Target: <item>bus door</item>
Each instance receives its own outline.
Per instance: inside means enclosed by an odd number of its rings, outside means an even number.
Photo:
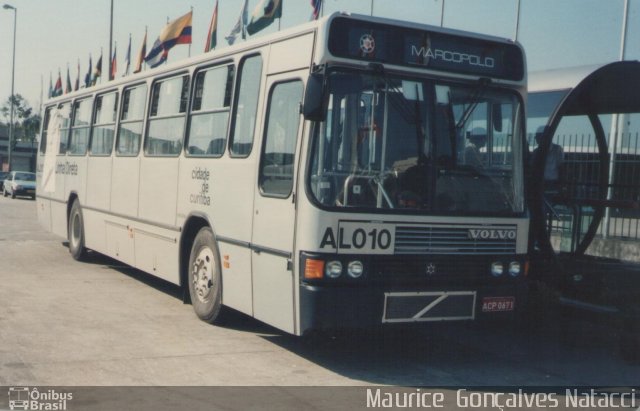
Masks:
[[[269,77],[266,85],[268,92],[258,174],[257,192],[255,196],[252,240],[253,248],[252,258],[254,309],[254,317],[294,334],[295,315],[294,308],[294,274],[292,256],[295,221],[295,181],[297,157],[302,126],[300,110],[304,87],[301,79],[308,74],[308,69],[297,73],[282,74]]]

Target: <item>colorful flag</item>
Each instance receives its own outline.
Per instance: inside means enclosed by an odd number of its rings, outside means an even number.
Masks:
[[[141,71],[145,56],[146,56],[147,31],[145,29],[145,33],[143,41],[140,50],[138,54],[136,65],[133,73],[137,73]]]
[[[95,85],[97,82],[98,78],[102,77],[101,76],[102,70],[102,53],[101,55],[98,61],[97,61],[93,77],[92,81],[92,85]]]
[[[90,54],[89,64],[87,72],[84,79],[85,87],[89,87],[91,86],[91,82],[92,64],[92,59]]]
[[[157,66],[166,61],[169,50],[174,46],[178,44],[191,44],[192,18],[192,11],[176,19],[165,26],[158,37],[149,53],[144,59],[152,68]]]
[[[62,95],[63,90],[62,85],[62,80],[60,70],[59,73],[52,95],[53,93],[53,97]]]
[[[150,66],[148,67],[154,68],[160,65],[166,61],[168,56],[168,51],[162,47],[162,43],[159,38],[153,43],[152,49],[149,53],[143,60]]]
[[[281,18],[282,12],[282,0],[262,0],[253,11],[252,14],[250,23],[246,26],[247,33],[251,35],[265,28],[274,22],[276,18]]]
[[[67,65],[67,72],[66,81],[65,94],[70,93],[72,90],[72,86],[70,76],[69,68]]]
[[[79,89],[80,85],[80,63],[78,59],[77,68],[77,76],[74,87],[74,91],[76,91]]]
[[[205,46],[205,52],[208,52],[216,47],[217,43],[217,32],[218,10],[218,0],[216,3],[212,17]]]
[[[123,74],[123,76],[125,76],[129,74],[130,67],[131,53],[131,35],[130,33],[129,40],[128,48],[127,50],[125,64],[126,64],[125,71]]]
[[[322,0],[311,0],[311,5],[313,8],[312,17],[311,15],[311,20],[316,20],[320,17],[321,13],[322,4]]]
[[[110,81],[115,79],[115,76],[117,72],[117,44],[114,48],[114,51],[111,60],[109,78]]]
[[[243,40],[246,38],[245,29],[247,22],[248,18],[248,14],[247,10],[248,0],[245,0],[238,20],[232,29],[228,36],[225,37],[229,45],[235,44],[234,43],[240,34]]]

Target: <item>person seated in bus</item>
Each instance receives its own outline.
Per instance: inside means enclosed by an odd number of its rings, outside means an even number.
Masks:
[[[560,182],[564,157],[564,153],[561,146],[552,142],[547,153],[544,166],[544,175],[545,191],[558,191],[560,187]],[[540,145],[542,141],[542,137],[546,128],[545,126],[541,126],[536,130],[535,139],[537,146],[533,153],[532,159],[534,164],[540,152]]]
[[[482,155],[479,150],[486,145],[487,139],[486,129],[480,127],[475,127],[467,135],[467,143],[464,149],[463,156],[465,166],[468,165],[475,167],[483,167]]]

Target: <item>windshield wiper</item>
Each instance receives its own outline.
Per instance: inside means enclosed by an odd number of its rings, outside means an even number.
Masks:
[[[473,96],[471,98],[471,103],[465,110],[462,115],[460,119],[456,124],[456,129],[459,130],[464,126],[471,115],[479,103],[486,90],[491,82],[490,78],[479,78],[479,85],[474,92]]]

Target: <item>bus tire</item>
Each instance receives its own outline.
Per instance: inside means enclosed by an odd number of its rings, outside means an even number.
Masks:
[[[208,227],[204,227],[199,230],[196,236],[193,243],[190,254],[188,270],[188,284],[190,297],[194,310],[200,319],[211,324],[219,322],[219,316],[222,305],[222,280],[219,256],[212,229]]]
[[[69,215],[68,226],[68,235],[69,251],[73,258],[79,261],[83,260],[86,256],[87,251],[85,247],[85,241],[83,217],[79,201],[80,200],[75,199]]]

